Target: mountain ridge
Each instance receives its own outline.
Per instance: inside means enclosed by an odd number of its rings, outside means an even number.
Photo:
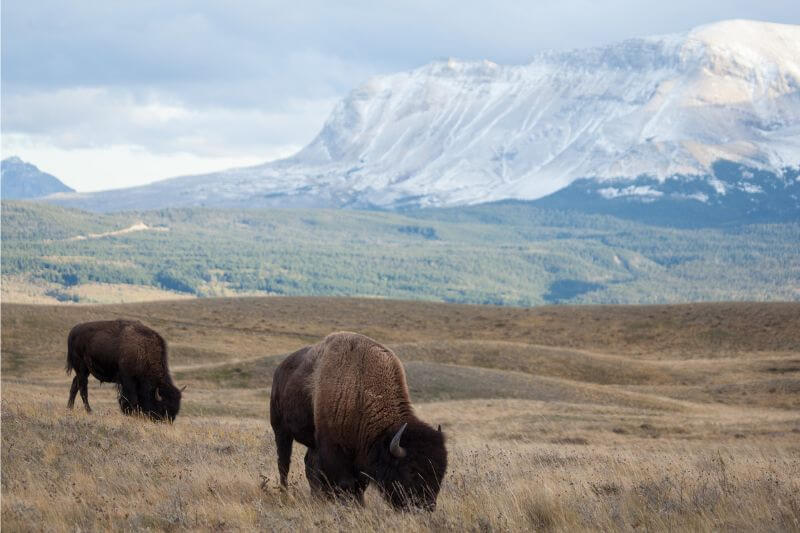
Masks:
[[[262,207],[267,206],[385,208],[467,205],[507,199],[536,200],[561,190],[579,179],[606,180],[653,178],[661,182],[676,176],[697,176],[713,180],[713,164],[725,160],[777,175],[783,168],[800,168],[800,26],[746,21],[727,21],[698,27],[682,34],[639,38],[583,50],[539,53],[529,64],[504,66],[487,61],[437,61],[414,70],[371,78],[338,103],[318,135],[304,148],[289,158],[252,167],[171,179],[142,187],[80,195],[61,195],[56,201],[64,205],[99,210],[178,206]]]

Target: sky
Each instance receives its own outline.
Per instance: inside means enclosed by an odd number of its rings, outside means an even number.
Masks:
[[[3,0],[0,18],[2,29],[0,124],[2,159],[16,154],[82,192],[138,185],[165,178],[257,164],[290,155],[315,138],[336,102],[371,76],[411,69],[442,58],[485,59],[507,64],[524,63],[541,50],[582,48],[645,35],[686,31],[698,25],[736,17],[800,25],[800,5],[797,1],[707,0],[534,0],[370,2],[296,1],[292,2],[179,0],[166,1]]]

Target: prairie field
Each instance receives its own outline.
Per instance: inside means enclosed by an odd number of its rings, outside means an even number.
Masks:
[[[476,531],[583,530],[800,530],[800,303],[733,303],[642,306],[560,306],[521,308],[368,299],[263,297],[179,300],[109,305],[2,305],[2,526],[5,531],[206,530]],[[434,513],[397,513],[388,506],[373,487],[368,490],[364,508],[312,499],[302,469],[304,448],[296,444],[288,492],[279,489],[275,449],[266,409],[272,372],[285,355],[336,330],[359,331],[389,346],[403,360],[415,409],[423,420],[441,425],[448,438],[449,468]],[[178,386],[188,385],[179,416],[172,426],[120,414],[114,386],[90,379],[89,399],[95,412],[87,415],[78,401],[72,412],[65,407],[71,379],[64,372],[67,332],[77,322],[115,318],[138,319],[160,332],[169,343],[171,371]]]

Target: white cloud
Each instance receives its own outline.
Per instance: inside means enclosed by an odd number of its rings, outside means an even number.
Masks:
[[[85,191],[143,184],[159,179],[259,163],[290,155],[309,142],[320,129],[325,118],[335,103],[335,99],[287,101],[283,110],[274,111],[245,107],[208,107],[192,108],[172,97],[151,91],[141,94],[118,88],[72,88],[12,94],[4,98],[3,134],[2,138],[3,156],[17,155],[47,170],[78,190]]]
[[[65,149],[49,144],[39,144],[27,138],[13,135],[3,135],[3,157],[15,154],[24,160],[33,162],[42,170],[58,177],[66,184],[82,192],[96,191],[138,185],[181,175],[201,174],[233,167],[256,165],[267,159],[284,157],[296,151],[299,146],[272,147],[261,156],[203,156],[187,152],[155,153],[139,146],[129,145],[113,145],[100,148],[81,148]]]
[[[281,109],[273,110],[256,107],[234,106],[192,106],[179,100],[175,96],[150,90],[138,92],[124,88],[110,87],[84,87],[38,91],[15,91],[3,97],[3,132],[31,137],[41,143],[50,142],[64,148],[82,148],[120,144],[135,144],[153,151],[174,152],[199,150],[209,154],[230,155],[247,153],[255,156],[264,145],[306,144],[321,127],[325,118],[335,104],[336,98],[322,99],[286,100]]]

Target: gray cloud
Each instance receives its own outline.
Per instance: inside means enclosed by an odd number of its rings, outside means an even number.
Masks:
[[[488,58],[500,62],[521,62],[543,48],[581,47],[638,35],[685,30],[695,25],[726,18],[754,18],[793,23],[800,22],[800,12],[795,1],[754,2],[741,0],[679,0],[672,2],[646,2],[629,0],[501,1],[492,3],[459,1],[407,2],[401,7],[369,2],[310,2],[278,3],[251,1],[102,2],[41,0],[37,1],[13,0],[3,3],[3,76],[15,82],[91,85],[214,81],[223,78],[234,80],[271,77],[290,68],[298,56],[334,58],[358,65],[369,71],[411,67],[438,57]],[[340,90],[342,80],[331,80],[323,72],[317,83],[331,82]],[[294,91],[317,88],[293,87]]]
[[[335,101],[370,75],[416,67],[437,58],[489,59],[503,63],[523,63],[541,49],[585,47],[639,35],[683,31],[700,24],[727,18],[750,18],[800,24],[796,0],[753,3],[745,0],[677,0],[669,2],[562,0],[474,2],[449,0],[396,3],[311,1],[284,3],[254,1],[214,2],[207,0],[112,2],[39,0],[8,0],[2,7],[2,131],[66,149],[117,144],[137,145],[155,153],[181,151],[207,155],[255,155],[275,152],[269,147],[303,145],[315,135]]]

